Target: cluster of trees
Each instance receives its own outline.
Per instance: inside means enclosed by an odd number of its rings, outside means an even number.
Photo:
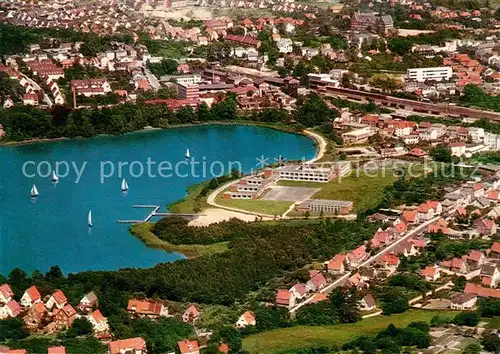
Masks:
[[[162,76],[169,75],[176,73],[177,71],[178,64],[176,60],[170,59],[164,59],[159,63],[152,63],[148,62],[147,67],[150,69],[152,73],[158,77]]]
[[[5,97],[3,98],[9,97],[15,102],[21,99],[24,93],[24,89],[17,81],[12,79],[4,72],[0,72],[0,97]]]
[[[312,94],[304,99],[298,111],[292,117],[280,110],[270,108],[257,112],[253,111],[243,115],[237,112],[237,105],[235,96],[231,95],[209,108],[205,103],[201,103],[196,109],[186,107],[174,112],[165,105],[150,105],[139,102],[135,104],[125,104],[114,107],[73,110],[65,106],[56,106],[48,111],[29,106],[15,107],[8,109],[0,109],[0,124],[3,125],[9,139],[18,141],[34,138],[81,137],[90,137],[100,134],[119,134],[142,129],[147,126],[166,128],[171,125],[182,124],[191,124],[199,122],[224,121],[247,121],[271,123],[276,123],[280,121],[287,121],[292,118],[298,123],[297,129],[318,125],[335,117],[338,112],[328,108],[319,96]]]
[[[448,40],[456,38],[460,38],[460,32],[452,30],[443,30],[430,34],[421,34],[417,36],[411,37],[391,37],[388,41],[388,48],[394,53],[399,55],[403,55],[411,52],[412,46],[416,44],[421,44],[438,45]]]
[[[415,346],[420,349],[426,348],[431,344],[431,339],[429,334],[430,328],[426,322],[412,322],[405,328],[398,328],[391,324],[384,330],[378,333],[374,338],[370,336],[361,336],[346,344],[341,348],[344,350],[360,350],[366,354],[371,354],[378,353],[387,354],[400,353],[403,346],[404,347]]]
[[[331,325],[341,323],[353,323],[358,321],[362,318],[359,313],[359,302],[361,299],[361,293],[357,292],[354,287],[349,290],[342,288],[336,288],[330,295],[328,301],[322,301],[315,304],[304,306],[297,312],[296,323],[300,325]]]
[[[234,218],[228,221],[224,221],[211,225],[211,227],[197,227],[199,228],[188,227],[188,221],[180,217],[172,216],[174,217],[165,218],[157,222],[154,226],[152,230],[159,238],[173,244],[211,244],[219,242],[229,241],[238,237],[247,236],[248,232],[247,228],[252,228],[259,229],[252,224],[249,225],[244,221]]]
[[[459,98],[462,105],[472,106],[495,111],[500,111],[500,97],[487,94],[483,89],[473,84],[470,84],[464,87],[463,95]]]
[[[86,56],[95,56],[98,52],[102,52],[109,48],[112,41],[117,41],[129,44],[135,43],[132,35],[99,36],[91,32],[89,33],[78,32],[68,29],[47,29],[16,26],[6,23],[0,23],[0,55],[5,56],[25,52],[29,44],[39,43],[44,48],[48,48],[54,44],[54,40],[61,42],[83,42],[80,52]]]
[[[435,147],[430,151],[430,156],[432,157],[434,161],[439,162],[451,163],[453,161],[453,157],[451,151],[451,150],[448,146],[444,145],[439,145]]]

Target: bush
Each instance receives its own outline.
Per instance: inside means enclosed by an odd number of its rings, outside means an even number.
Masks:
[[[461,312],[454,317],[453,322],[454,324],[459,325],[474,327],[479,323],[479,317],[477,313],[473,312]]]
[[[383,313],[384,315],[388,315],[398,313],[402,313],[408,310],[409,308],[408,300],[404,298],[402,298],[390,303],[385,303],[382,305]]]

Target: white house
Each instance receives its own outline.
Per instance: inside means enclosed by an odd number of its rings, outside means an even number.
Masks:
[[[67,298],[61,290],[56,290],[50,297],[48,301],[47,301],[45,305],[47,309],[51,309],[55,306],[56,308],[61,309],[65,306],[67,302]]]
[[[15,295],[8,284],[4,284],[0,286],[0,303],[4,303],[5,304],[12,300],[12,297]]]
[[[280,53],[291,53],[293,49],[293,43],[291,39],[287,38],[281,38],[276,41],[276,44]]]
[[[459,157],[463,155],[465,155],[466,150],[466,146],[465,142],[453,142],[448,145],[451,150],[451,154],[454,156],[458,156]]]
[[[7,304],[0,308],[0,319],[6,319],[10,317],[17,317],[20,313],[21,308],[19,304],[14,300],[10,300]]]
[[[20,302],[23,307],[30,307],[34,305],[36,303],[41,302],[41,296],[36,286],[32,286],[26,290],[23,295]]]
[[[94,332],[96,333],[105,332],[109,331],[109,325],[107,320],[98,309],[87,316],[88,321],[92,324]]]
[[[451,298],[451,303],[450,305],[451,309],[458,310],[464,310],[473,308],[476,304],[477,300],[477,296],[475,294],[465,293],[458,293]]]
[[[236,323],[236,327],[239,328],[243,328],[249,326],[255,326],[256,322],[256,321],[255,317],[253,313],[249,311],[244,312],[239,318]]]

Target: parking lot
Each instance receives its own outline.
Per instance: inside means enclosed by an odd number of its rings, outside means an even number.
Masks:
[[[295,187],[279,186],[272,186],[265,193],[260,199],[267,200],[285,201],[300,202],[309,199],[316,193],[321,189],[317,188]]]

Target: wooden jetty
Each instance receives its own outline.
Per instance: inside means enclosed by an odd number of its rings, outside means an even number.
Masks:
[[[132,224],[146,222],[150,221],[153,217],[158,216],[162,217],[175,216],[194,218],[198,216],[201,216],[205,214],[201,214],[180,213],[158,212],[159,208],[161,207],[157,205],[133,205],[134,208],[144,208],[153,209],[151,213],[146,216],[144,220],[118,220],[118,223],[123,223]]]

